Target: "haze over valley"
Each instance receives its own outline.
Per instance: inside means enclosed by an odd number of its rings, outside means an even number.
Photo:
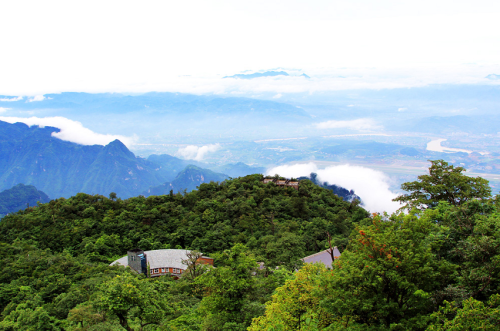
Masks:
[[[127,183],[130,189],[76,185],[81,192],[107,194],[106,190],[115,191],[123,198],[146,192],[158,185],[169,183],[189,164],[231,177],[249,174],[253,172],[274,175],[273,171],[284,165],[301,170],[290,172],[289,177],[307,176],[312,172],[324,173],[324,180],[356,191],[366,203],[376,197],[384,199],[368,209],[375,211],[394,211],[398,206],[390,200],[399,193],[401,183],[413,179],[427,169],[429,159],[442,159],[487,178],[496,193],[500,187],[500,135],[497,129],[500,123],[497,106],[500,102],[500,85],[486,78],[482,83],[470,85],[450,84],[375,90],[369,89],[304,93],[281,93],[279,98],[262,95],[234,96],[230,94],[195,94],[159,92],[141,94],[65,92],[35,96],[0,96],[1,121],[12,123],[25,123],[33,128],[38,126],[47,132],[44,139],[66,141],[95,150],[116,140],[126,145],[135,169],[116,176]],[[283,75],[287,71],[264,71],[265,75],[250,76],[249,80],[261,80],[260,84],[278,85],[287,79],[301,79],[303,85],[311,84],[315,77]],[[352,169],[355,174],[362,168],[372,169],[373,174],[362,181],[332,182],[329,178],[340,169]],[[53,197],[76,194],[48,183],[38,188]],[[126,178],[139,168],[153,176],[138,185]],[[161,169],[146,162],[162,158],[178,159],[175,168],[168,161]],[[17,184],[18,179],[10,179],[3,184],[4,190]],[[229,165],[240,164],[241,172],[231,172]],[[191,183],[189,187],[169,186],[177,191],[197,187]],[[88,163],[101,162],[100,169],[106,165],[93,155]],[[33,157],[45,157],[42,146]],[[6,140],[13,139],[12,134],[3,133]],[[24,184],[35,184],[34,178]],[[312,164],[308,169],[299,164]],[[242,78],[221,78],[235,81]]]

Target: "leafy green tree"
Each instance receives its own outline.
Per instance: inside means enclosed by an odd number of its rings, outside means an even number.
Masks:
[[[430,215],[427,213],[419,216],[402,214],[394,216],[389,220],[385,221],[378,216],[374,217],[372,225],[358,227],[347,248],[339,259],[333,263],[333,271],[325,276],[321,285],[317,290],[318,295],[323,297],[322,307],[332,314],[337,323],[345,323],[344,327],[359,324],[368,327],[376,327],[406,330],[420,330],[426,327],[426,315],[434,308],[433,293],[437,290],[445,287],[453,278],[455,267],[447,261],[439,258],[432,252],[432,248],[438,244],[434,239],[437,235],[439,228]]]
[[[117,194],[115,192],[111,192],[109,195],[109,200],[110,198],[113,202],[117,197]]]
[[[488,184],[488,181],[480,177],[475,178],[467,176],[462,173],[466,170],[462,167],[455,167],[442,160],[433,160],[428,174],[419,176],[417,181],[402,183],[401,189],[410,193],[402,195],[392,200],[405,204],[402,209],[410,209],[414,207],[421,209],[428,208],[435,208],[440,201],[446,201],[455,206],[462,204],[473,199],[483,199],[491,197],[491,189]]]
[[[434,210],[434,219],[440,226],[440,240],[444,244],[435,252],[457,266],[457,277],[454,282],[437,294],[449,301],[461,302],[471,297],[484,302],[492,295],[499,292],[500,286],[500,223],[499,219],[500,203],[497,198],[485,201],[473,200],[456,207],[442,201]]]
[[[266,303],[266,308],[265,315],[255,318],[248,330],[250,331],[273,330],[275,328],[281,330],[307,330],[307,324],[311,324],[310,320],[317,320],[316,325],[322,327],[328,326],[331,322],[331,315],[320,306],[320,298],[312,293],[318,288],[321,282],[321,278],[327,273],[326,267],[322,264],[305,264],[295,275],[282,286],[277,289],[270,302]]]
[[[123,274],[112,279],[102,284],[95,300],[95,307],[101,310],[117,317],[121,326],[127,330],[132,330],[129,324],[134,317],[139,320],[141,330],[146,325],[154,324],[159,325],[166,314],[168,310],[166,303],[167,298],[164,293],[159,293],[155,288],[152,283],[148,281],[129,274]]]
[[[480,301],[470,298],[464,301],[462,308],[458,308],[454,303],[445,302],[445,307],[440,308],[439,312],[433,313],[431,317],[435,321],[426,329],[429,331],[442,331],[446,330],[451,331],[480,330],[500,330],[500,295],[496,294],[491,297],[486,304]],[[450,315],[455,317],[450,319]]]
[[[241,244],[237,244],[231,249],[218,254],[214,254],[215,260],[217,267],[203,274],[196,278],[195,282],[199,287],[203,296],[199,309],[204,319],[204,329],[209,330],[223,330],[226,324],[237,323],[242,323],[244,319],[244,311],[242,311],[249,293],[253,290],[255,280],[252,274],[257,270],[257,264],[253,256],[249,254],[247,247]]]

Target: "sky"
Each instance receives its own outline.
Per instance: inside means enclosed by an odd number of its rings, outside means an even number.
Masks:
[[[265,84],[229,82],[214,84],[212,79],[243,72],[284,68],[300,70],[320,80],[312,82],[333,89],[340,88],[346,82],[338,83],[334,80],[320,81],[327,73],[331,77],[342,74],[352,77],[347,86],[364,87],[363,82],[371,82],[373,88],[440,82],[479,80],[489,73],[500,74],[500,0],[435,0],[431,1],[381,0],[238,1],[206,0],[180,1],[21,1],[3,1],[0,5],[0,29],[2,33],[0,55],[0,95],[39,95],[52,92],[71,91],[104,92],[142,92],[181,89],[185,92],[202,93],[228,93],[233,90],[226,85],[239,84],[238,89],[265,89]],[[290,85],[274,79],[277,90],[290,91]],[[303,81],[292,83],[302,87]]]

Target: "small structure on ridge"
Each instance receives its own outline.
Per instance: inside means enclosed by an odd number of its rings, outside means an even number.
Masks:
[[[272,182],[276,184],[278,186],[287,186],[292,187],[297,190],[298,190],[299,186],[299,181],[288,179],[267,178],[265,178],[261,181],[265,184]]]

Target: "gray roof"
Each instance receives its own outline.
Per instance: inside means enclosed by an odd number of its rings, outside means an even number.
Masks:
[[[146,257],[151,269],[158,268],[167,267],[183,269],[186,269],[186,265],[182,264],[182,260],[187,260],[187,253],[191,251],[188,250],[172,249],[163,249],[157,250],[145,251]],[[111,263],[111,265],[119,265],[128,266],[128,256],[125,256]]]
[[[329,249],[322,251],[306,257],[302,259],[305,263],[310,263],[321,262],[327,266],[329,268],[331,268],[332,262],[333,262],[330,254]],[[337,248],[338,247],[334,247],[333,250],[333,254],[335,258],[339,258],[341,254]]]

